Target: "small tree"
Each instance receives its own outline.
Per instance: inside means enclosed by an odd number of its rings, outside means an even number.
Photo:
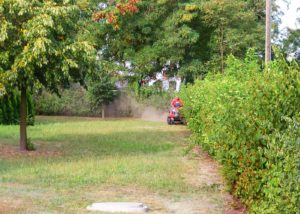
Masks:
[[[114,99],[118,94],[118,92],[116,88],[115,83],[112,77],[109,73],[102,71],[98,71],[100,72],[95,72],[91,75],[90,76],[88,82],[88,89],[89,99],[93,107],[93,108],[97,109],[102,108],[102,116],[104,119],[104,105],[109,103],[114,100]]]
[[[71,0],[57,0],[53,1],[41,0],[2,0],[0,3],[0,83],[0,94],[3,89],[3,83],[17,88],[21,91],[20,112],[20,150],[27,150],[27,134],[26,130],[27,104],[27,88],[37,83],[42,85],[46,88],[53,92],[58,92],[58,87],[63,83],[69,82],[72,79],[76,81],[82,81],[86,74],[95,57],[94,49],[88,42],[80,40],[79,31],[80,10]]]

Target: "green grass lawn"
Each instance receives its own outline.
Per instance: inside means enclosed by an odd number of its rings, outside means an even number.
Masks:
[[[152,201],[146,198],[143,200],[156,204],[154,197],[171,197],[175,200],[180,196],[195,194],[200,194],[197,188],[186,181],[187,173],[187,167],[183,160],[184,149],[186,145],[188,133],[184,126],[168,126],[163,123],[129,119],[104,121],[90,118],[38,117],[35,126],[28,128],[28,134],[32,141],[37,146],[37,151],[23,154],[18,152],[18,126],[0,126],[0,147],[3,151],[0,155],[0,214],[2,205],[2,210],[8,209],[14,213],[39,213],[43,212],[60,213],[82,213],[88,204],[99,201],[118,201],[139,200],[147,195],[152,196]],[[194,160],[187,164],[194,165]]]

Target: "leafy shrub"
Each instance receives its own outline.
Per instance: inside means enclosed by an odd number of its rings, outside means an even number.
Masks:
[[[181,93],[184,104],[184,114],[187,119],[189,128],[193,131],[193,139],[223,164],[223,172],[228,182],[231,191],[247,205],[252,213],[297,213],[300,209],[299,205],[300,183],[299,176],[300,172],[299,157],[299,130],[290,131],[290,123],[283,118],[290,118],[295,122],[299,116],[300,98],[300,76],[299,67],[287,65],[284,60],[277,60],[270,65],[268,71],[262,72],[256,56],[251,51],[244,61],[231,57],[227,61],[228,65],[225,74],[218,74],[210,75],[205,79],[185,88]]]
[[[9,125],[15,124],[19,124],[20,98],[20,94],[18,91],[14,90],[1,97],[0,98],[0,124]],[[28,111],[27,120],[28,125],[34,125],[34,118],[35,114],[34,111],[34,107],[32,97],[30,93],[28,93],[27,96],[27,113]]]
[[[48,92],[43,90],[40,94],[36,94],[34,99],[35,103],[35,109],[37,114],[42,115],[56,115],[79,116],[92,116],[96,114],[92,109],[91,104],[88,98],[87,91],[79,85],[73,84],[70,89],[66,89],[61,91],[60,97],[55,94],[48,93]]]
[[[264,200],[256,202],[253,207],[253,212],[258,213],[299,213],[300,209],[300,138],[299,140],[300,132],[300,119],[298,115],[293,120],[289,118],[284,118],[285,121],[288,121],[289,125],[287,131],[275,133],[274,139],[277,139],[275,144],[272,145],[272,154],[270,151],[269,155],[272,160],[272,165],[268,165],[268,171],[262,181],[267,184],[263,187]]]

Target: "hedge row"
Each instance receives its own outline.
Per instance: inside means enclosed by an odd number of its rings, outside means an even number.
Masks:
[[[0,124],[7,125],[19,124],[19,120],[20,116],[19,114],[20,110],[20,93],[17,91],[13,91],[2,97],[0,97]],[[32,97],[29,92],[27,96],[28,97],[27,104],[27,109],[28,113],[27,120],[29,125],[33,125],[34,123],[34,108],[32,98]]]
[[[75,116],[92,116],[99,115],[99,112],[101,112],[101,109],[98,111],[92,109],[92,106],[88,98],[88,93],[84,88],[77,84],[73,84],[70,89],[65,89],[60,91],[60,97],[55,94],[47,92],[48,91],[43,90],[38,94],[34,95],[35,106],[35,110],[37,115],[54,115]]]
[[[297,65],[289,66],[282,60],[274,61],[267,71],[262,72],[254,54],[249,54],[245,60],[240,60],[230,57],[225,74],[217,74],[209,76],[204,80],[196,82],[194,86],[189,86],[180,93],[184,103],[184,113],[188,122],[188,127],[193,131],[193,139],[218,160],[222,164],[224,176],[226,177],[231,191],[243,201],[249,208],[250,213],[300,213],[300,116],[300,70]]]

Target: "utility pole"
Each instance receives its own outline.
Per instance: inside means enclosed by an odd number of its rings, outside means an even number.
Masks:
[[[272,0],[266,0],[266,30],[265,47],[265,64],[267,65],[271,60],[271,22],[272,4]]]

